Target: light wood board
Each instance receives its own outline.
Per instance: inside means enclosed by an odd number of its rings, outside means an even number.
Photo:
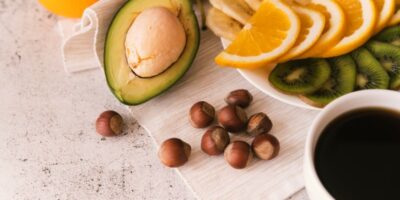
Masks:
[[[219,38],[213,35],[210,31],[202,32],[200,51],[193,65],[186,75],[171,89],[154,99],[142,105],[129,108],[136,119],[152,136],[157,146],[166,139],[173,137],[181,138],[192,146],[192,154],[188,163],[177,171],[200,199],[285,199],[304,187],[302,173],[302,161],[304,144],[307,130],[317,112],[293,107],[280,102],[267,96],[259,91],[240,76],[236,70],[229,68],[221,68],[215,65],[213,58],[223,49]],[[200,142],[204,129],[194,129],[189,125],[188,113],[191,105],[200,100],[207,101],[219,109],[224,106],[224,98],[231,90],[242,88],[250,90],[254,96],[254,102],[247,111],[249,115],[256,112],[265,112],[270,116],[274,124],[272,134],[276,135],[281,141],[281,154],[275,159],[269,162],[256,160],[247,168],[243,170],[235,170],[225,163],[223,156],[209,157],[200,150]],[[91,56],[85,56],[73,49],[92,51],[90,55],[98,56],[98,61],[89,61],[94,64],[102,63],[105,35],[109,24],[118,7],[123,4],[124,0],[103,0],[93,5],[84,15],[81,26],[87,27],[65,41],[64,54],[68,54],[73,57],[69,61],[79,65],[79,69],[83,70],[82,62],[86,59],[93,60]],[[81,48],[88,43],[92,45],[94,36],[94,48]],[[232,139],[241,138],[251,143],[251,138],[236,136]],[[92,22],[88,24],[84,22]]]
[[[304,187],[302,172],[303,151],[307,130],[317,112],[293,107],[280,102],[267,96],[256,89],[240,76],[236,70],[229,68],[222,68],[215,65],[213,58],[223,49],[219,39],[210,32],[202,32],[201,46],[196,60],[189,71],[182,80],[167,92],[156,98],[140,106],[130,107],[131,112],[138,121],[151,135],[158,147],[166,139],[173,137],[181,138],[192,146],[192,154],[188,163],[177,170],[200,199],[285,199]],[[200,148],[200,141],[205,129],[195,129],[190,126],[188,115],[191,105],[198,101],[203,100],[209,102],[218,109],[225,105],[224,98],[229,91],[241,88],[249,89],[254,96],[254,102],[247,111],[249,115],[256,112],[266,112],[275,124],[271,133],[278,137],[281,142],[281,151],[279,156],[271,161],[254,160],[250,166],[243,170],[237,170],[232,168],[224,162],[223,156],[211,157],[203,153]],[[251,138],[240,136],[234,136],[233,139],[243,139],[251,143]]]

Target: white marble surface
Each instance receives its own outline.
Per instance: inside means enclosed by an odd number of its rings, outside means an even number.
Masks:
[[[56,24],[58,18],[41,8],[35,0],[0,0],[0,145],[0,199],[194,199],[194,197],[175,172],[162,166],[158,160],[150,137],[129,115],[125,107],[116,101],[109,91],[100,70],[89,71],[72,75],[65,74],[61,61],[60,48],[61,42]],[[113,109],[121,113],[127,123],[124,136],[110,139],[103,139],[95,133],[94,122],[98,114],[107,109]],[[296,200],[307,199],[304,190],[290,198]]]

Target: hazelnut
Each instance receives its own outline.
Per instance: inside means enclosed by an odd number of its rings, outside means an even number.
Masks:
[[[270,160],[276,157],[279,153],[280,148],[280,144],[277,138],[272,135],[268,134],[262,134],[257,136],[256,136],[252,143],[252,149],[255,155],[259,158],[263,160]]]
[[[273,125],[272,122],[268,116],[264,113],[259,113],[252,115],[249,119],[247,126],[247,133],[251,136],[256,136],[263,133],[267,133],[271,130]]]
[[[236,105],[240,107],[245,108],[249,106],[253,99],[253,98],[249,91],[244,89],[241,89],[230,92],[230,93],[225,99],[226,103],[227,103],[230,105]]]
[[[122,131],[123,123],[123,119],[120,114],[114,111],[109,110],[104,112],[100,114],[96,121],[96,129],[97,133],[105,137],[110,137],[120,135]]]
[[[215,111],[214,107],[208,103],[203,101],[201,101],[196,103],[191,107],[190,112],[190,121],[193,127],[198,128],[204,128],[208,126],[214,121]]]
[[[229,146],[225,149],[224,156],[226,161],[234,168],[238,169],[242,169],[246,167],[251,161],[253,157],[253,154],[251,150],[250,145],[245,142],[241,141],[235,141],[228,145]]]
[[[236,133],[242,131],[246,129],[247,119],[247,115],[245,111],[241,108],[237,106],[229,105],[227,105],[218,112],[218,120],[221,125],[228,131],[234,133]]]
[[[159,150],[159,151],[158,155],[160,160],[165,166],[173,168],[175,167],[179,167],[185,164],[188,160],[191,153],[191,146],[183,141],[177,138],[172,138],[163,142]]]
[[[228,132],[223,128],[218,126],[214,126],[206,131],[202,138],[201,143],[201,148],[206,154],[211,155],[218,155],[223,153],[226,147],[230,142],[230,138]]]

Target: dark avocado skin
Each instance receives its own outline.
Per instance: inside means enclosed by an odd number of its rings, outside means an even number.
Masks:
[[[123,5],[114,17],[107,34],[105,43],[104,62],[104,69],[108,86],[116,98],[122,103],[128,105],[139,105],[161,94],[170,88],[180,79],[181,79],[191,66],[195,58],[199,48],[200,38],[200,33],[197,19],[192,8],[191,0],[130,0]],[[130,69],[126,61],[124,45],[126,34],[137,15],[146,8],[157,6],[173,7],[178,5],[180,9],[179,19],[184,27],[187,37],[186,46],[179,59],[164,72],[156,76],[148,78],[143,78],[136,76]]]

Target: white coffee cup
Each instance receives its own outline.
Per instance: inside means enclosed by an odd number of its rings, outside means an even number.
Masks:
[[[314,158],[315,148],[320,135],[325,127],[333,120],[342,114],[355,109],[374,107],[383,108],[400,112],[400,93],[395,91],[383,90],[362,90],[364,91],[355,92],[344,96],[331,103],[320,112],[313,122],[309,130],[306,142],[304,162],[304,172],[306,188],[308,194],[311,200],[332,200],[334,199],[324,187],[317,175],[314,163]]]

